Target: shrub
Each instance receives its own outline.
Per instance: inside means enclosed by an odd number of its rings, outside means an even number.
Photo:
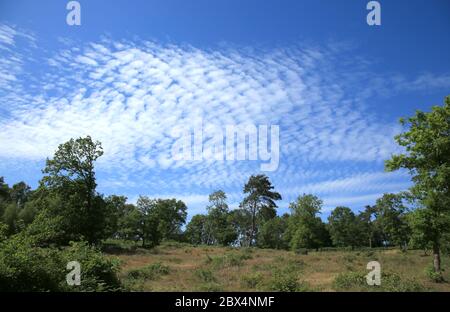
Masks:
[[[288,292],[297,292],[308,291],[309,289],[308,285],[304,282],[298,282],[298,274],[291,274],[283,272],[275,272],[272,278],[269,282],[269,290],[273,291]]]
[[[34,246],[29,238],[21,235],[16,235],[0,244],[0,291],[106,291],[121,290],[121,285],[117,277],[118,261],[104,257],[99,251],[85,243],[73,243],[68,247],[63,249],[51,248],[43,248]],[[81,285],[77,286],[69,286],[66,281],[66,276],[68,272],[65,267],[69,261],[76,261],[80,262],[81,268]]]
[[[423,291],[424,287],[420,283],[413,279],[404,279],[399,275],[395,273],[390,272],[386,272],[381,274],[381,286],[371,286],[367,284],[366,277],[366,272],[348,272],[339,274],[335,279],[333,285],[336,290],[345,290],[368,291],[375,291],[398,292],[412,292]]]
[[[215,282],[216,280],[216,279],[211,270],[199,268],[200,269],[195,270],[194,273],[198,278],[204,282]]]
[[[223,289],[221,285],[215,282],[212,282],[204,284],[199,287],[199,291],[214,292],[218,292],[223,291]]]
[[[231,253],[223,256],[210,257],[212,256],[207,255],[207,258],[205,262],[206,264],[210,264],[214,267],[212,268],[218,269],[227,267],[240,266],[242,265],[244,260],[250,259],[252,256],[248,254],[244,253]]]
[[[431,264],[427,266],[425,270],[425,273],[430,280],[436,283],[442,283],[444,280],[442,274],[438,272],[435,272],[433,264]]]
[[[349,289],[355,287],[359,287],[367,285],[365,274],[366,273],[358,272],[347,272],[345,273],[340,273],[334,280],[333,284],[335,289],[339,290],[344,289],[344,290]]]
[[[82,277],[80,289],[74,288],[74,290],[81,291],[109,291],[120,290],[121,285],[117,275],[120,267],[120,261],[114,258],[107,258],[95,248],[90,246],[85,242],[70,243],[72,244],[66,249],[64,249],[63,255],[66,264],[71,261],[78,261],[81,266],[81,277]]]
[[[308,253],[308,249],[304,248],[297,248],[295,251],[296,254],[303,255],[307,255]]]
[[[153,280],[154,280],[158,278],[163,275],[166,275],[170,273],[170,269],[168,266],[158,262],[142,268],[135,269],[128,271],[127,276],[132,279]]]
[[[260,285],[263,279],[263,275],[261,273],[257,272],[257,273],[250,274],[242,277],[242,283],[244,287],[252,289],[258,288],[259,283]]]

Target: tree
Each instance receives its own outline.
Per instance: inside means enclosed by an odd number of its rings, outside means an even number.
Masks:
[[[423,250],[426,255],[427,251],[433,238],[431,234],[433,233],[427,230],[432,227],[432,217],[428,209],[418,208],[413,211],[407,215],[407,219],[411,230],[410,242],[409,242],[412,248],[419,248]]]
[[[281,217],[276,216],[275,218],[269,220],[263,224],[258,234],[258,238],[257,243],[259,248],[288,249],[288,242],[286,241],[285,234],[287,228],[289,216],[290,215],[286,214]]]
[[[205,215],[197,214],[199,215],[194,215],[186,227],[186,232],[185,232],[187,240],[192,244],[197,245],[203,244],[207,244],[208,238],[207,240],[205,226],[207,217]]]
[[[359,213],[357,217],[359,219],[359,223],[361,228],[361,234],[363,238],[368,244],[366,245],[370,248],[383,246],[383,240],[382,235],[379,228],[376,223],[375,214],[376,208],[373,206],[367,205],[364,210]]]
[[[9,198],[9,189],[8,184],[5,183],[4,178],[5,177],[0,177],[0,204],[3,202],[7,201]]]
[[[183,201],[174,199],[157,199],[153,201],[154,207],[154,212],[159,222],[159,231],[161,234],[163,239],[173,239],[178,240],[182,232],[181,227],[185,224],[187,215],[187,207]]]
[[[104,226],[106,210],[104,200],[96,193],[96,182],[94,168],[94,163],[103,153],[100,142],[96,142],[92,141],[91,136],[85,138],[71,139],[67,142],[60,145],[54,155],[53,159],[47,159],[45,167],[43,171],[45,175],[41,181],[41,186],[57,194],[64,200],[64,207],[53,212],[53,214],[62,216],[67,226],[67,230],[72,236],[84,238],[91,244],[95,243],[104,236]]]
[[[128,211],[127,210],[127,197],[123,196],[111,195],[104,199],[106,206],[107,212],[105,226],[105,231],[108,237],[119,237],[119,220],[123,219]]]
[[[252,175],[244,187],[244,193],[248,194],[244,199],[241,206],[249,212],[251,217],[251,221],[250,236],[248,241],[249,245],[255,245],[258,229],[258,225],[275,217],[277,205],[275,203],[276,200],[281,200],[282,198],[278,192],[272,191],[274,188],[266,175]]]
[[[156,210],[156,205],[155,201],[145,196],[140,196],[137,201],[137,208],[140,213],[140,218],[139,223],[138,234],[142,241],[142,247],[148,246],[153,247],[159,244],[162,238],[162,234],[160,230],[160,226],[158,214]]]
[[[13,186],[10,190],[10,197],[13,202],[20,208],[22,208],[26,202],[28,200],[31,193],[31,188],[24,182],[20,182],[18,183],[13,185]]]
[[[236,240],[237,235],[232,225],[228,222],[230,214],[228,206],[226,199],[227,199],[226,194],[220,190],[216,191],[209,195],[209,204],[207,207],[208,214],[205,220],[205,229],[208,243],[215,244],[219,244],[225,246],[230,244]]]
[[[289,207],[291,210],[291,215],[288,226],[288,236],[290,241],[290,245],[293,250],[300,248],[318,248],[327,245],[329,242],[329,235],[322,220],[316,215],[320,213],[322,206],[322,200],[313,195],[306,195],[306,194],[297,198],[296,202],[291,203]]]
[[[242,209],[237,209],[230,211],[230,214],[228,218],[228,221],[232,226],[236,235],[236,244],[240,246],[250,246],[252,223],[252,215],[248,210],[240,208]]]
[[[130,240],[138,240],[140,236],[140,226],[142,218],[141,214],[136,206],[130,204],[126,204],[123,211],[119,215],[116,235],[119,238]]]
[[[7,234],[10,235],[17,233],[21,228],[22,227],[18,216],[19,214],[19,210],[16,204],[11,202],[7,205],[6,206],[3,216],[4,223],[7,225]]]
[[[406,217],[407,209],[403,202],[404,196],[403,194],[384,194],[381,198],[377,199],[374,209],[374,214],[376,218],[375,225],[380,232],[382,236],[383,243],[386,245],[396,245],[405,248],[409,240],[410,230]]]
[[[360,219],[352,212],[350,208],[338,206],[333,210],[328,218],[328,226],[331,238],[334,245],[340,247],[348,246],[355,247],[363,245],[362,238],[362,228]]]
[[[401,124],[410,128],[395,137],[397,143],[405,149],[404,153],[393,155],[391,159],[386,161],[386,170],[391,171],[402,168],[407,169],[412,176],[414,184],[410,190],[412,194],[423,207],[423,211],[416,216],[422,220],[418,224],[427,224],[427,227],[418,227],[424,233],[424,237],[431,242],[434,256],[434,270],[436,274],[441,274],[441,240],[444,234],[450,230],[450,219],[449,215],[450,207],[450,96],[447,96],[444,106],[434,106],[430,112],[417,111],[413,117],[400,120]]]
[[[10,192],[8,184],[6,184],[3,177],[0,177],[0,223],[3,218],[4,221],[4,215],[7,203],[11,200],[9,196]],[[8,226],[5,224],[3,224],[4,230],[5,228],[5,233],[7,232]]]

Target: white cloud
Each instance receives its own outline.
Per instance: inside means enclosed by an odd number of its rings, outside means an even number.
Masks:
[[[186,190],[203,194],[205,189],[223,188],[235,193],[241,189],[248,176],[259,171],[259,164],[252,162],[174,162],[168,158],[174,140],[170,135],[173,128],[182,125],[190,125],[201,117],[206,124],[221,125],[246,123],[280,125],[280,168],[270,175],[276,186],[291,196],[305,192],[336,195],[332,191],[379,192],[391,188],[402,188],[406,180],[394,180],[383,174],[373,173],[373,165],[380,167],[381,162],[398,149],[391,138],[401,130],[394,121],[381,121],[375,112],[364,107],[367,98],[392,83],[396,92],[416,86],[441,87],[449,82],[448,75],[434,76],[428,74],[411,80],[399,75],[394,78],[375,77],[369,84],[360,85],[359,80],[367,76],[366,62],[348,55],[347,47],[312,47],[298,45],[268,49],[252,49],[226,46],[219,48],[202,49],[184,45],[163,45],[156,42],[142,41],[138,43],[105,40],[95,43],[85,43],[74,48],[64,46],[46,59],[37,61],[41,67],[34,72],[25,73],[22,65],[30,60],[21,49],[5,52],[6,57],[0,58],[0,136],[0,158],[6,163],[11,160],[34,161],[50,156],[59,144],[73,137],[89,135],[102,142],[105,152],[97,168],[109,177],[99,181],[113,188],[122,185],[132,189],[138,186],[184,195]],[[9,47],[15,44],[16,30],[0,24],[0,46]],[[188,200],[199,207],[205,195],[192,195]],[[238,195],[231,196],[233,202],[239,202]],[[340,64],[353,64],[344,70]],[[65,46],[71,41],[59,39]]]

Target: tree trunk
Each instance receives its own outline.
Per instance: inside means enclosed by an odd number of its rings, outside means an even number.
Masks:
[[[436,273],[440,273],[441,272],[441,268],[440,249],[439,244],[438,242],[434,242],[433,245],[433,260],[434,270]]]
[[[256,203],[253,203],[252,214],[252,224],[251,235],[249,245],[249,247],[253,246],[254,240],[255,240],[256,228]]]

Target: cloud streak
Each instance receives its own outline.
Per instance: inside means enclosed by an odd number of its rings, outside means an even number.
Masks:
[[[365,101],[374,93],[392,83],[396,92],[422,86],[438,88],[449,83],[449,75],[434,76],[429,74],[411,79],[398,75],[393,78],[376,77],[368,87],[357,84],[354,80],[367,74],[366,62],[350,57],[346,47],[311,47],[301,44],[270,49],[226,46],[202,49],[187,45],[163,44],[150,41],[118,41],[110,39],[83,44],[74,48],[65,45],[38,60],[40,67],[31,73],[23,70],[30,58],[27,51],[16,46],[17,32],[4,24],[0,29],[0,53],[5,56],[0,63],[0,143],[0,157],[4,163],[38,161],[50,156],[59,144],[73,137],[89,135],[103,143],[105,154],[98,163],[104,190],[127,189],[136,196],[143,188],[159,191],[154,193],[190,196],[192,202],[201,203],[209,190],[222,188],[238,194],[248,176],[259,171],[259,162],[189,161],[174,161],[168,157],[175,140],[170,134],[174,127],[194,124],[199,120],[216,126],[247,124],[280,125],[280,164],[278,170],[270,175],[276,186],[284,191],[288,197],[305,192],[335,195],[344,190],[365,194],[406,187],[405,178],[393,181],[390,175],[373,172],[373,166],[380,167],[381,161],[397,150],[392,138],[401,129],[393,122],[381,121],[374,112],[365,108]],[[32,37],[23,35],[24,39],[34,42]]]

